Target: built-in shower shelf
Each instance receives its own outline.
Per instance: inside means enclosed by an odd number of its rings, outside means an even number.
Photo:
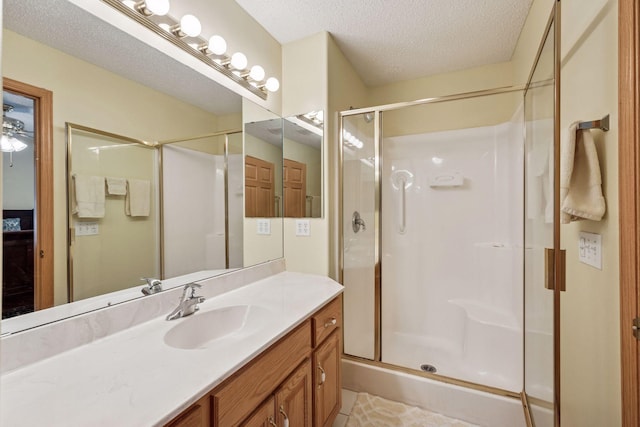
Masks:
[[[464,309],[468,318],[477,322],[487,325],[496,326],[513,330],[518,331],[521,329],[514,313],[506,310],[499,309],[478,301],[462,299],[452,299],[447,301]]]

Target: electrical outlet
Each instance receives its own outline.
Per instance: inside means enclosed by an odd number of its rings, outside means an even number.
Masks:
[[[260,235],[270,235],[271,233],[270,224],[270,220],[268,219],[257,219],[257,234]]]
[[[586,264],[601,270],[602,268],[602,250],[601,235],[592,233],[580,232],[578,245],[579,253],[579,261]]]
[[[295,225],[296,223],[296,236],[310,236],[310,221],[307,219],[297,219]]]
[[[99,226],[97,222],[75,222],[75,235],[78,236],[99,235]]]

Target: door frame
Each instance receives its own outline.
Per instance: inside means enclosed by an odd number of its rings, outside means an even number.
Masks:
[[[620,308],[622,415],[622,426],[633,427],[640,425],[640,342],[632,334],[632,319],[639,317],[640,295],[640,130],[640,85],[638,81],[640,74],[640,6],[637,0],[619,0],[618,20],[619,63],[618,80],[619,124],[619,183],[620,235]]]
[[[34,135],[35,173],[36,197],[35,201],[34,252],[34,306],[36,310],[52,307],[54,303],[54,277],[53,244],[54,240],[53,207],[53,103],[53,95],[51,91],[5,77],[3,81],[3,89],[34,100],[34,118],[36,131]]]

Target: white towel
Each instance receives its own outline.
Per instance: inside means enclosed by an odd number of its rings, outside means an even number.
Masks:
[[[125,214],[134,217],[140,217],[149,216],[150,212],[151,190],[150,181],[146,180],[142,180],[128,179],[128,190],[125,199]]]
[[[561,212],[561,224],[584,219],[600,221],[606,210],[605,200],[602,193],[600,166],[594,141],[590,130],[577,130],[578,122],[574,122],[568,129],[561,148],[560,190]]]
[[[98,176],[85,176],[73,174],[72,199],[73,213],[80,218],[103,218],[105,214],[105,181],[104,177]]]
[[[122,178],[108,177],[106,178],[107,190],[108,195],[126,195],[127,192],[126,179]]]

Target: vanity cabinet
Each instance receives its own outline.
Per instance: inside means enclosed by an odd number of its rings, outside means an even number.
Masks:
[[[314,379],[314,427],[331,427],[340,410],[341,404],[341,366],[340,329],[342,322],[342,300],[339,296],[320,310],[312,318],[314,337],[314,351],[313,355]]]
[[[342,300],[340,296],[323,307],[282,339],[278,341],[173,420],[168,426],[175,427],[318,427],[331,426],[340,409],[341,399],[340,359],[341,351],[340,344],[342,317]]]

